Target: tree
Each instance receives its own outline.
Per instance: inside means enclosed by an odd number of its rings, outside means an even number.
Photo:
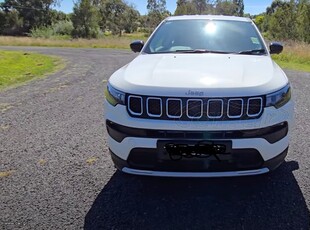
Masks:
[[[225,15],[235,15],[236,11],[236,6],[232,1],[222,0],[218,0],[216,3],[216,9],[215,7],[216,13],[216,14]]]
[[[5,27],[6,18],[5,11],[4,13],[1,9],[0,11],[0,34],[2,34]]]
[[[138,22],[140,29],[141,32],[149,33],[150,31],[148,29],[149,24],[148,23],[148,15],[140,15],[139,19],[138,17]]]
[[[207,5],[206,0],[192,0],[192,4],[193,4],[196,10],[197,14],[204,14],[202,13],[206,12],[207,8]]]
[[[267,31],[273,39],[277,39],[281,40],[286,39],[303,41],[309,43],[310,41],[310,0],[290,0],[288,1],[274,0],[268,8],[267,6],[266,12],[262,26],[263,31]]]
[[[175,15],[183,15],[206,14],[214,14],[214,6],[211,0],[178,0],[177,3],[177,7],[175,13]]]
[[[188,14],[187,11],[188,1],[186,0],[178,0],[177,3],[177,7],[175,11],[174,15],[184,15]]]
[[[122,26],[120,26],[124,29],[126,33],[131,33],[137,30],[138,26],[139,26],[139,22],[138,20],[140,16],[140,13],[131,6],[127,6],[123,15]]]
[[[259,29],[261,31],[263,31],[263,26],[265,18],[265,15],[263,14],[259,14],[261,15],[257,15],[254,19],[253,21],[254,21],[256,25]]]
[[[32,28],[51,25],[52,21],[51,20],[51,11],[53,5],[59,4],[60,0],[26,0],[28,1],[22,0],[5,0],[0,6],[6,14],[8,14],[13,11],[17,11],[19,19],[17,21],[22,22],[21,28],[18,32],[19,34],[28,33]],[[13,12],[14,16],[17,14]]]
[[[296,24],[296,6],[294,0],[292,0],[289,2],[284,2],[276,0],[276,1],[272,2],[271,7],[268,7],[266,11],[267,11],[268,27],[268,31],[273,38],[280,39],[291,39],[293,40],[297,38]]]
[[[302,0],[300,1],[299,2],[297,8],[296,28],[299,40],[309,43],[310,43],[310,1],[308,0]]]
[[[233,4],[234,2],[236,8],[235,10],[235,14],[233,15],[240,16],[242,17],[244,14],[244,4],[243,0],[233,0]]]
[[[140,15],[138,11],[134,9],[133,5],[129,5],[122,0],[99,0],[97,3],[100,13],[100,27],[102,31],[108,30],[112,32],[113,34],[117,34],[121,36],[123,31],[128,32],[132,32],[136,30],[139,24],[139,20]]]
[[[282,7],[287,3],[282,1],[283,0],[274,0],[271,4],[272,5],[270,7],[267,7],[266,12],[268,15],[274,14],[277,9]]]
[[[71,19],[69,15],[70,14],[63,13],[65,12],[54,10],[54,9],[50,11],[52,25],[54,23],[56,23],[60,21],[71,21]]]
[[[242,16],[240,17],[244,16],[244,5],[243,0],[217,0],[215,6],[215,10],[216,14],[227,15]]]
[[[166,11],[166,0],[148,0],[147,3],[147,9],[152,12],[156,12],[163,13]]]
[[[147,6],[149,19],[148,20],[150,27],[154,29],[164,18],[167,14],[168,13],[166,9],[166,0],[148,0],[147,2]]]
[[[3,11],[0,11],[1,15],[0,17],[1,21],[0,28],[0,34],[7,35],[16,35],[21,34],[23,23],[22,17],[21,19],[19,16],[19,15],[18,11],[14,10],[12,10],[7,12]]]
[[[73,37],[94,38],[98,37],[99,31],[99,14],[97,7],[96,8],[91,0],[79,0],[74,6],[73,10],[72,19],[73,26],[74,28],[73,33]]]
[[[183,6],[187,4],[188,2],[188,0],[177,0],[177,7]]]
[[[118,34],[121,36],[123,27],[121,26],[124,19],[124,13],[126,9],[126,4],[121,0],[102,0],[100,1],[99,2],[99,6],[101,19],[100,20],[100,26],[103,31],[106,30],[110,30],[114,34]]]
[[[119,33],[120,37],[122,33],[122,29],[123,29],[121,25],[123,20],[123,15],[126,9],[126,4],[121,0],[105,0],[103,4],[101,5],[104,6],[100,9],[102,9],[101,13],[103,13],[103,18],[102,22],[104,22],[104,26],[113,32],[113,34]]]

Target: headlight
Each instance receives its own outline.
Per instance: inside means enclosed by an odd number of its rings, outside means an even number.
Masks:
[[[266,105],[267,107],[272,106],[276,107],[274,108],[279,108],[286,104],[291,98],[291,89],[290,84],[287,84],[285,87],[278,91],[274,93],[267,95],[266,101]]]
[[[107,89],[105,91],[105,96],[107,100],[111,105],[116,106],[117,104],[121,104],[124,105],[125,103],[125,93],[124,93],[120,91],[115,89],[108,83],[107,85]]]

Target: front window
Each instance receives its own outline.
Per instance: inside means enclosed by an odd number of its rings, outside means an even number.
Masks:
[[[251,22],[234,21],[226,20],[194,19],[192,20],[167,20],[158,28],[144,49],[143,52],[151,54],[158,53],[172,53],[176,52],[195,53],[211,52],[220,53],[230,53],[251,54],[255,54],[259,55],[266,54],[266,50],[257,30]]]

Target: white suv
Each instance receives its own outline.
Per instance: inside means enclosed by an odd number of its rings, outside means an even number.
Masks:
[[[289,133],[293,119],[293,103],[291,99],[291,88],[287,77],[278,65],[272,61],[270,53],[281,53],[283,46],[278,43],[271,43],[269,50],[254,23],[248,18],[221,16],[177,16],[164,19],[145,44],[141,41],[136,41],[131,44],[131,50],[140,53],[132,62],[116,71],[110,78],[107,85],[105,104],[105,115],[109,146],[113,161],[118,169],[127,173],[141,175],[181,177],[209,177],[255,175],[268,172],[278,167],[284,160],[287,154],[289,143]]]

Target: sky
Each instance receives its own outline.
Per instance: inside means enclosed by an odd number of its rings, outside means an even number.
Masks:
[[[273,0],[244,0],[245,9],[244,12],[253,15],[265,12],[266,8],[271,5],[272,1]],[[144,14],[143,15],[147,13],[147,7],[146,9],[147,1],[148,0],[126,0],[126,2],[133,4],[140,13],[140,14]],[[72,12],[73,4],[73,0],[63,0],[60,8],[56,8],[66,13]],[[173,14],[176,8],[176,1],[178,0],[166,0],[167,9]]]

